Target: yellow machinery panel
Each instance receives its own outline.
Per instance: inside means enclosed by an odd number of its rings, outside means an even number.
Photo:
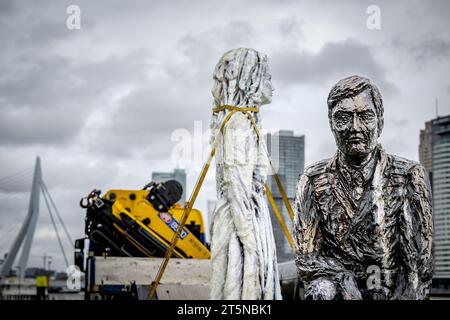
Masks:
[[[184,209],[177,205],[173,207],[167,212],[158,212],[146,198],[148,194],[148,190],[110,190],[104,195],[104,199],[114,201],[112,208],[112,214],[118,219],[122,220],[125,218],[130,219],[150,234],[156,241],[169,247],[175,232],[179,225]],[[174,257],[185,258],[206,259],[210,259],[210,252],[204,244],[204,239],[205,231],[203,218],[200,210],[192,209],[189,215],[186,225],[181,233],[174,252]],[[121,233],[142,252],[147,255],[151,256],[146,249],[141,246],[128,236],[125,231],[115,224],[115,228]]]

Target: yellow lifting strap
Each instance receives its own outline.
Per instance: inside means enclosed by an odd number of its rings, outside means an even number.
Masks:
[[[158,272],[147,299],[150,300],[155,296],[157,289],[166,268],[175,248],[177,242],[189,216],[205,178],[215,153],[217,147],[220,141],[219,135],[217,135],[207,160],[204,165],[187,204],[184,209],[180,223],[177,230],[174,234],[170,246],[167,251]],[[225,110],[230,110],[222,122],[219,132],[222,132],[226,124],[236,112],[242,112],[249,118],[260,142],[261,139],[259,130],[253,118],[248,112],[259,112],[259,107],[239,107],[226,105],[220,107],[214,108],[212,112],[219,112]],[[294,245],[292,237],[289,233],[288,229],[277,207],[267,184],[263,184],[269,201],[279,221],[292,249]],[[270,165],[282,198],[292,221],[293,219],[293,212],[280,180],[269,158]]]
[[[277,206],[269,189],[266,183],[264,183],[264,185],[267,197],[274,211],[277,218],[290,245],[292,250],[294,248],[294,244],[292,236],[291,236],[283,218],[279,211]]]
[[[218,107],[214,108],[213,107],[213,112],[218,112],[226,110],[235,111],[239,111],[246,112],[250,111],[251,112],[259,112],[259,107],[239,107],[227,105],[226,105]]]
[[[284,203],[289,214],[291,221],[293,221],[294,217],[293,211],[291,207],[288,199],[283,186],[269,157],[269,162],[278,188],[282,197]],[[242,112],[248,117],[252,124],[259,140],[261,141],[261,137],[259,129],[254,121],[253,117],[248,113],[248,112],[244,111]],[[289,238],[289,237],[288,234],[285,235]],[[290,247],[293,248],[293,246]]]

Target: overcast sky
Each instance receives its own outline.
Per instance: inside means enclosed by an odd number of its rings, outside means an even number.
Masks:
[[[211,104],[212,71],[224,51],[239,47],[250,47],[268,54],[275,90],[272,104],[263,106],[262,113],[264,131],[291,130],[306,137],[305,157],[307,165],[333,154],[336,147],[328,126],[326,98],[333,84],[342,78],[354,74],[369,77],[379,88],[384,98],[385,126],[381,141],[387,151],[418,161],[419,131],[426,121],[436,116],[435,100],[439,100],[439,115],[450,114],[450,23],[448,17],[450,2],[442,1],[256,1],[16,1],[0,0],[0,179],[32,167],[36,156],[41,156],[44,179],[73,237],[83,237],[84,213],[78,205],[79,199],[93,189],[140,188],[150,180],[152,171],[172,170],[177,165],[187,170],[189,195],[201,167],[201,159],[176,163],[170,155],[178,144],[176,132],[191,132],[193,145],[207,146]],[[26,213],[32,170],[28,169],[11,179],[0,180],[0,254],[7,251]],[[53,256],[53,265],[61,269],[64,265],[43,200],[30,263],[40,267],[43,253]],[[206,213],[206,199],[215,199],[214,168],[209,174],[196,206]],[[81,30],[68,30],[66,7],[76,3],[81,9]],[[381,30],[368,30],[366,9],[371,3],[381,8]],[[66,244],[69,259],[73,256],[70,247]]]

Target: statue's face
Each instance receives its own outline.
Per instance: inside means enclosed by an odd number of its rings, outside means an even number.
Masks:
[[[375,149],[379,135],[379,131],[376,111],[369,89],[367,89],[357,95],[349,98],[343,99],[336,104],[332,111],[330,122],[332,131],[336,141],[338,149],[346,156],[352,158],[358,158],[366,156]]]
[[[272,85],[270,72],[266,72],[262,80],[262,85],[261,89],[263,100],[266,103],[271,103],[274,89],[273,85]]]

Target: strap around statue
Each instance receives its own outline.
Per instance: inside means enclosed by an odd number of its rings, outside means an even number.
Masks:
[[[229,105],[224,105],[222,106],[221,106],[213,108],[213,112],[220,112],[225,110],[234,111],[240,111],[245,112],[243,111],[252,112],[259,112],[259,108],[258,106],[250,107],[241,107]]]

